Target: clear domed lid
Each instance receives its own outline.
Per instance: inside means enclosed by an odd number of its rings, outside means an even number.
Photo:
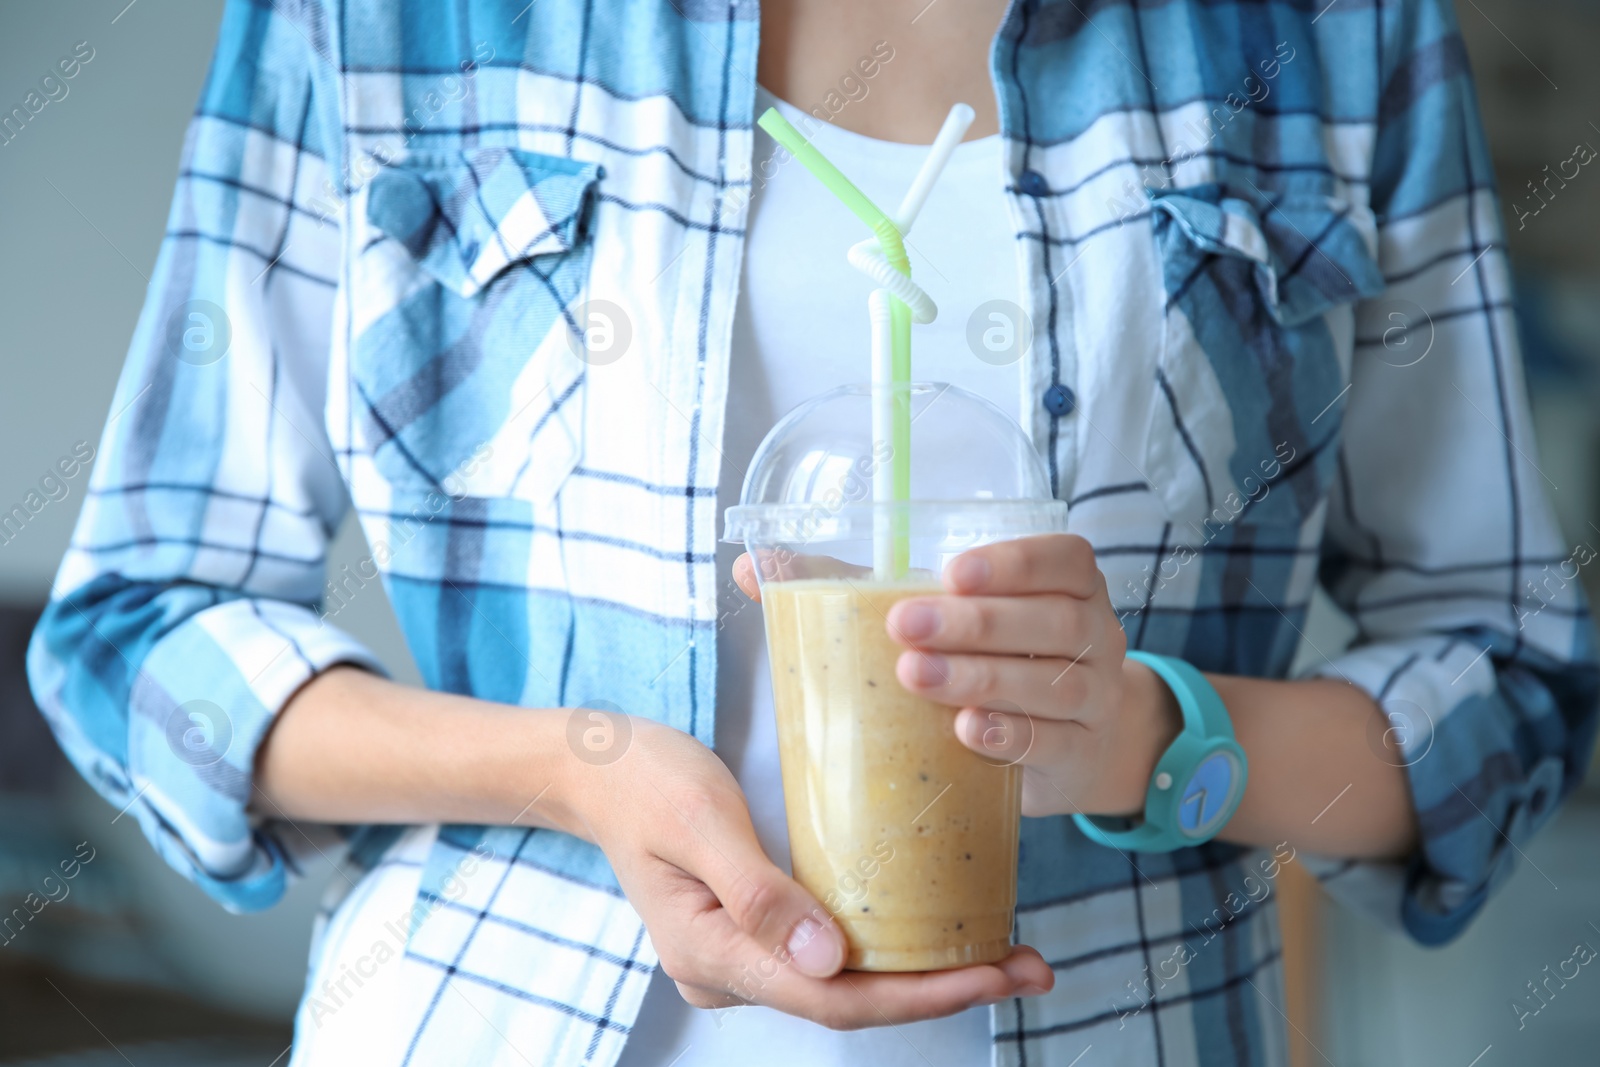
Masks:
[[[912,532],[934,523],[945,530],[977,521],[994,536],[1022,536],[1064,529],[1066,504],[1052,499],[1042,460],[1015,420],[989,401],[947,383],[914,383],[904,388],[909,408],[909,490],[903,503],[874,502],[874,480],[895,455],[890,442],[874,440],[874,385],[844,385],[808,400],[782,418],[762,442],[746,475],[739,506],[727,509],[724,537],[726,541],[757,544],[806,540],[846,540],[871,534],[876,513],[889,508],[901,513]]]

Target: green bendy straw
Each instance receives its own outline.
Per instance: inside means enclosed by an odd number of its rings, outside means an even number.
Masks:
[[[874,269],[877,257],[861,246],[873,244],[872,239],[851,249],[850,262],[877,280],[888,303],[890,348],[888,364],[889,432],[891,455],[890,499],[898,504],[910,500],[910,432],[911,324],[914,312],[908,300],[917,305],[915,319],[931,322],[937,310],[924,292],[910,281],[910,267],[902,235],[910,227],[938,175],[974,117],[971,108],[960,103],[952,109],[901,207],[899,220],[888,217],[774,108],[769,108],[757,122],[872,231],[877,251],[893,272]],[[903,578],[909,567],[909,537],[904,509],[896,509],[888,551],[875,543],[875,570],[880,578]],[[875,412],[880,398],[874,394]]]

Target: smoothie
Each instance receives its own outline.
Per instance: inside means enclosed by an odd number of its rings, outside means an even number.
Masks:
[[[794,877],[832,912],[851,943],[846,967],[870,971],[923,971],[998,960],[1009,954],[1016,886],[1020,808],[1020,767],[995,765],[959,744],[954,735],[955,709],[911,695],[898,682],[894,669],[902,649],[886,632],[889,606],[906,596],[942,593],[940,586],[926,581],[889,583],[862,578],[812,578],[765,582],[762,589]]]

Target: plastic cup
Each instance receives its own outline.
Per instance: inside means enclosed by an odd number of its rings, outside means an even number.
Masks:
[[[912,695],[896,680],[896,662],[904,650],[887,631],[888,608],[905,596],[942,593],[939,575],[955,555],[983,544],[1066,529],[1066,503],[1050,499],[1040,459],[1012,420],[987,401],[946,384],[906,386],[911,412],[911,500],[901,503],[873,501],[874,473],[893,458],[872,436],[873,386],[846,386],[813,399],[785,417],[764,440],[747,477],[740,506],[728,510],[725,537],[744,544],[756,565],[767,633],[793,874],[832,913],[850,941],[846,967],[872,971],[934,970],[1002,959],[1011,951],[1020,815],[1020,767],[967,749],[954,738],[955,709]],[[878,546],[888,530],[903,541],[909,564],[904,574],[883,574]]]

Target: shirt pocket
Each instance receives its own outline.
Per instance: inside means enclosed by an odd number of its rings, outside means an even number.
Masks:
[[[451,496],[512,497],[545,504],[553,496],[581,458],[584,364],[572,342],[572,310],[587,282],[593,248],[590,225],[600,168],[596,165],[502,146],[458,152],[409,155],[374,174],[357,209],[366,229],[353,273],[358,317],[350,355],[352,404],[366,449],[383,477],[398,489],[447,491]]]
[[[1382,293],[1385,283],[1372,252],[1371,216],[1340,199],[1306,193],[1285,195],[1271,201],[1217,183],[1151,192],[1153,225],[1164,281],[1162,348],[1150,404],[1145,469],[1173,522],[1212,531],[1248,514],[1257,523],[1303,522],[1325,497],[1335,471],[1340,404],[1348,379],[1355,301]]]

